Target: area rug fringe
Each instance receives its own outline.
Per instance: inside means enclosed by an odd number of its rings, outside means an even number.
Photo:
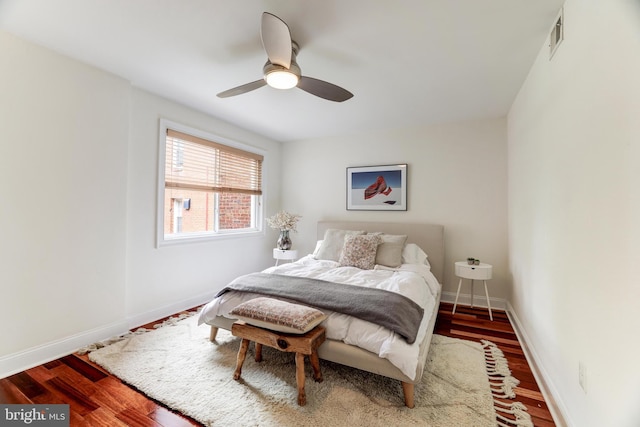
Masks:
[[[121,335],[115,336],[99,342],[94,343],[79,349],[76,353],[82,355],[99,349],[131,337],[149,332],[153,330],[167,326],[174,326],[180,321],[192,316],[197,312],[190,312],[188,313],[182,313],[176,316],[173,316],[160,323],[153,325],[153,329],[145,328],[141,327]]]
[[[494,407],[496,411],[513,415],[515,419],[508,418],[498,413],[497,414],[497,424],[501,427],[519,426],[526,427],[534,427],[530,416],[526,411],[526,407],[520,402],[508,403],[497,400],[494,400]]]
[[[487,340],[481,340],[485,358],[486,369],[489,379],[489,383],[492,394],[494,398],[494,408],[496,411],[496,422],[499,427],[510,427],[514,426],[523,427],[533,427],[533,423],[530,415],[526,411],[526,406],[519,402],[506,403],[497,399],[512,399],[516,397],[514,389],[520,382],[512,375],[508,365],[507,360],[502,351],[493,343]],[[514,417],[514,420],[501,414],[508,414]]]

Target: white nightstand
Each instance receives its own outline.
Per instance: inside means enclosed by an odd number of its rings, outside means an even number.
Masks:
[[[455,262],[455,275],[460,278],[459,282],[452,314],[455,314],[455,310],[457,305],[459,295],[463,279],[471,279],[471,307],[473,307],[473,302],[474,294],[473,290],[474,280],[483,280],[485,292],[490,318],[493,321],[492,315],[488,291],[486,281],[492,278],[492,265],[484,263],[480,263],[479,265],[471,265],[464,261]]]
[[[280,260],[288,260],[292,262],[296,259],[297,259],[297,250],[282,250],[274,247],[273,252],[273,258],[277,260],[275,265],[277,266]]]

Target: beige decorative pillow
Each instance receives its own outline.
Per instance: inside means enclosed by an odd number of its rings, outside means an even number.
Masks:
[[[381,265],[394,268],[400,266],[402,263],[402,254],[405,243],[407,239],[407,235],[399,235],[381,234],[382,242],[378,247],[375,260],[375,263]]]
[[[350,235],[364,235],[365,231],[344,230],[336,229],[326,229],[324,237],[315,257],[315,259],[324,260],[339,261],[344,244],[345,236]]]
[[[258,297],[240,304],[230,311],[229,314],[254,326],[286,333],[303,334],[309,331],[322,322],[327,317],[324,313],[314,308],[265,297]]]
[[[339,260],[340,266],[351,266],[366,270],[373,269],[375,265],[376,253],[381,240],[380,235],[350,235],[345,237],[344,246]]]

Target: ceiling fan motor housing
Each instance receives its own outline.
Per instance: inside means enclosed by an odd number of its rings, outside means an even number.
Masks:
[[[278,64],[274,64],[268,59],[263,68],[263,73],[265,81],[266,81],[269,74],[273,72],[288,72],[296,76],[298,81],[301,77],[301,70],[296,61],[296,57],[299,50],[299,45],[293,40],[291,41],[292,47],[291,62],[289,68]]]
[[[273,64],[269,61],[266,62],[263,68],[264,77],[266,81],[266,79],[268,74],[277,71],[281,71],[288,72],[295,75],[300,79],[301,75],[301,69],[293,59],[289,68],[279,65]]]

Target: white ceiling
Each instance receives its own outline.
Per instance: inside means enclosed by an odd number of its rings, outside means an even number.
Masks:
[[[125,78],[134,85],[277,140],[288,141],[367,131],[420,126],[425,124],[505,116],[546,37],[564,0],[163,0],[0,0],[0,29],[47,47]],[[351,91],[355,97],[341,104],[318,98],[298,89],[284,91],[266,87],[231,98],[219,99],[216,93],[261,78],[266,56],[259,36],[262,11],[272,12],[289,24],[293,38],[301,45],[298,61],[304,75],[328,81]]]

